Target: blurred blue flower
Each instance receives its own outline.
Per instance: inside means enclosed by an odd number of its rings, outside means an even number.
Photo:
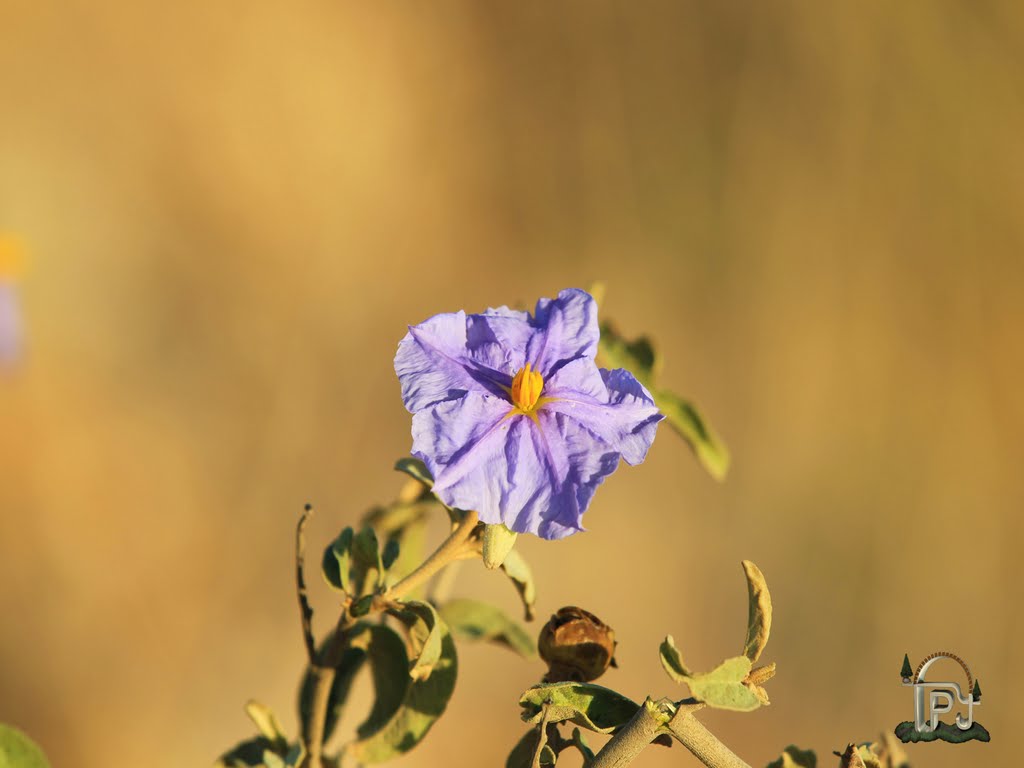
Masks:
[[[0,277],[0,366],[6,367],[11,365],[20,358],[21,340],[21,322],[18,298],[14,284]]]
[[[22,269],[24,258],[24,249],[20,242],[14,238],[0,233],[0,366],[5,367],[11,366],[20,359],[22,338],[21,315],[16,280]]]
[[[582,530],[581,519],[598,485],[616,469],[620,458],[633,465],[643,461],[655,435],[657,424],[662,418],[648,392],[626,369],[602,370],[595,363],[599,334],[596,302],[585,291],[569,288],[553,300],[539,299],[533,315],[503,307],[468,316],[463,312],[439,314],[411,328],[398,347],[395,364],[406,408],[413,414],[413,455],[425,462],[435,479],[434,491],[448,506],[476,510],[484,523],[503,523],[514,531],[556,540]]]

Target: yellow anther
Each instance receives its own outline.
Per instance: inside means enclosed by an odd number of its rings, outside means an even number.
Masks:
[[[511,388],[511,395],[513,403],[522,411],[526,413],[531,413],[538,403],[543,386],[543,378],[539,373],[531,369],[531,364],[527,363],[524,367],[517,372],[513,380]]]

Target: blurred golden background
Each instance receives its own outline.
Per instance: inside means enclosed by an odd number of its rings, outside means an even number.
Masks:
[[[740,558],[758,562],[776,599],[775,628],[765,658],[779,662],[770,707],[752,714],[708,713],[702,720],[756,767],[793,742],[827,754],[913,717],[910,693],[898,683],[900,661],[947,649],[966,658],[986,692],[977,718],[994,734],[991,744],[915,746],[914,766],[1010,765],[1021,704],[1024,375],[1024,14],[1017,3],[435,3],[154,3],[4,0],[0,47],[0,228],[24,241],[32,259],[18,285],[26,334],[23,359],[0,378],[0,718],[32,733],[59,767],[206,765],[252,730],[241,709],[249,696],[271,705],[291,730],[302,649],[292,583],[292,530],[303,501],[319,509],[309,531],[311,553],[401,484],[390,465],[411,443],[391,359],[406,326],[437,312],[533,301],[600,278],[608,284],[607,310],[628,334],[651,330],[668,360],[663,381],[695,399],[732,448],[734,468],[724,485],[713,483],[666,428],[644,466],[620,470],[595,497],[585,533],[560,543],[522,541],[539,579],[541,620],[564,603],[584,605],[618,630],[620,667],[602,681],[634,697],[683,694],[660,670],[656,646],[670,632],[695,668],[740,651],[747,609]],[[500,764],[523,731],[515,701],[541,670],[503,650],[462,645],[460,682],[448,714],[402,766]],[[457,591],[492,597],[517,613],[515,594],[500,577],[467,565]],[[697,765],[680,746],[646,751],[637,766]],[[315,577],[318,628],[329,626],[333,598]]]

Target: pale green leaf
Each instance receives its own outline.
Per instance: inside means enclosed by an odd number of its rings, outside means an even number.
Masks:
[[[352,575],[357,590],[361,594],[372,590],[375,584],[366,580],[373,576],[376,582],[380,582],[384,570],[380,548],[376,533],[372,527],[366,526],[359,531],[353,538],[351,547]]]
[[[470,599],[455,599],[441,606],[439,612],[453,633],[458,637],[494,642],[504,645],[526,658],[536,657],[536,648],[533,638],[516,622],[495,606],[481,601]]]
[[[662,642],[660,648],[660,659],[663,667],[668,675],[674,680],[679,683],[687,682],[691,674],[685,665],[678,650],[675,645],[673,637],[669,635]]]
[[[755,693],[742,683],[751,670],[751,661],[745,656],[738,656],[726,660],[710,672],[690,676],[685,680],[695,698],[715,708],[739,711],[751,711],[761,706],[761,701]]]
[[[286,749],[288,741],[275,715],[268,707],[257,701],[251,700],[245,705],[245,710],[250,719],[255,725],[259,733],[269,740],[277,748]]]
[[[813,750],[802,750],[791,744],[785,749],[780,757],[768,765],[767,768],[817,768],[817,761],[816,756]]]
[[[415,601],[401,603],[401,609],[388,609],[390,613],[401,621],[407,626],[413,653],[410,663],[409,675],[414,680],[428,679],[442,655],[442,640],[448,633],[448,628],[430,603]]]
[[[743,653],[752,663],[757,661],[769,639],[772,619],[772,604],[770,594],[763,574],[753,562],[745,559],[742,563],[748,586],[748,628]]]
[[[421,460],[411,457],[405,457],[396,461],[395,469],[406,474],[420,482],[428,488],[432,488],[434,483],[433,478],[426,466]]]
[[[520,698],[520,705],[523,709],[522,717],[525,722],[539,723],[543,715],[544,704],[549,702],[548,721],[552,723],[570,721],[580,726],[599,733],[612,733],[629,721],[639,708],[638,704],[614,691],[594,684],[566,682],[538,685],[526,690]]]
[[[723,480],[729,470],[730,456],[728,449],[693,404],[670,391],[662,388],[651,388],[650,391],[659,409],[666,417],[666,421],[690,446],[699,462],[710,475],[717,480]]]
[[[524,608],[525,619],[530,622],[534,617],[534,607],[536,599],[536,590],[533,578],[532,571],[526,561],[518,551],[513,549],[506,556],[502,564],[501,568],[512,581],[518,592]]]
[[[371,662],[376,700],[369,718],[357,730],[359,739],[346,747],[347,754],[355,761],[367,764],[383,762],[405,753],[419,744],[446,707],[454,688],[457,672],[457,660],[454,642],[442,622],[441,653],[428,679],[412,680],[409,675],[409,661],[403,641],[394,631],[383,625],[371,625],[365,633],[367,639],[361,641],[365,646]]]
[[[0,768],[49,768],[49,763],[40,747],[22,731],[12,726],[0,723]]]
[[[351,551],[354,532],[351,527],[346,527],[330,545],[325,549],[322,562],[322,574],[329,585],[348,594],[353,594],[350,576],[351,566]]]

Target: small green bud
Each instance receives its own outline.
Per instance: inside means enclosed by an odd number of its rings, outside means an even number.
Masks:
[[[515,544],[518,534],[512,531],[502,524],[486,524],[483,529],[482,550],[483,561],[486,568],[493,570],[500,567]]]

